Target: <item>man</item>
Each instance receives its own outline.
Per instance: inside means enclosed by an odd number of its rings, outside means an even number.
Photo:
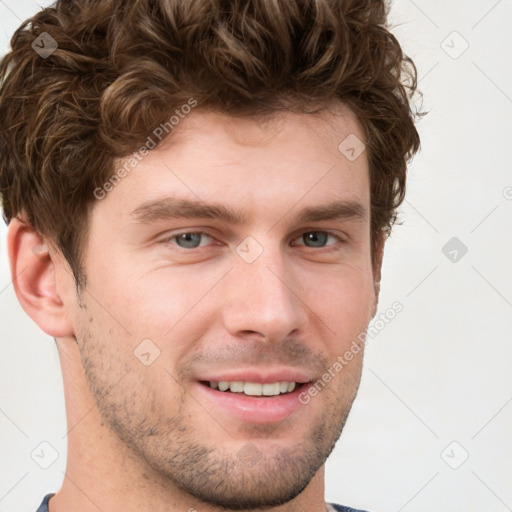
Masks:
[[[387,28],[383,1],[255,0],[249,2],[205,0],[60,1],[25,23],[12,38],[12,51],[2,60],[0,104],[1,132],[0,181],[14,288],[22,306],[43,331],[56,339],[63,373],[68,426],[68,462],[62,489],[45,497],[38,512],[271,510],[275,512],[353,510],[324,502],[324,464],[341,433],[360,383],[365,329],[376,311],[384,243],[404,194],[406,163],[420,146],[408,100],[416,87],[416,70]]]

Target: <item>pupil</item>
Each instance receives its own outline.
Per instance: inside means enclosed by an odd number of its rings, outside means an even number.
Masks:
[[[317,247],[325,245],[325,244],[327,240],[327,233],[321,232],[311,232],[304,235],[303,236],[303,240],[307,246],[309,241],[311,243],[309,246]]]
[[[179,245],[186,248],[194,248],[198,246],[200,242],[200,236],[202,236],[198,233],[185,233],[180,235],[177,239]]]

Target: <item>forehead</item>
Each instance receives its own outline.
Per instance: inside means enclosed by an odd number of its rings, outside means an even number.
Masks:
[[[98,207],[104,215],[117,210],[118,215],[128,215],[146,202],[169,196],[212,202],[229,204],[246,212],[256,211],[270,215],[297,205],[304,207],[331,202],[338,199],[369,203],[369,187],[368,164],[365,150],[356,158],[349,158],[354,155],[346,152],[347,140],[359,152],[364,146],[364,135],[355,115],[345,107],[338,106],[318,114],[279,113],[269,118],[234,117],[215,112],[193,111],[184,118],[167,139],[141,159],[133,169],[107,195]],[[117,167],[124,165],[121,159]]]

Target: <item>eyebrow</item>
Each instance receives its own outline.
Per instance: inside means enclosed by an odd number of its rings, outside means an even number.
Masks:
[[[340,200],[324,205],[304,208],[298,215],[297,220],[299,223],[320,221],[339,220],[357,220],[361,221],[365,219],[367,214],[367,210],[361,203],[354,201],[342,201]]]
[[[150,223],[164,220],[201,218],[218,219],[227,223],[237,225],[248,223],[248,216],[242,211],[238,212],[220,203],[208,203],[198,200],[173,197],[166,197],[161,199],[153,200],[143,203],[131,212],[131,216],[139,223]],[[307,207],[300,211],[295,221],[299,223],[335,220],[364,220],[367,215],[367,210],[360,202],[349,200],[339,200],[324,205]]]

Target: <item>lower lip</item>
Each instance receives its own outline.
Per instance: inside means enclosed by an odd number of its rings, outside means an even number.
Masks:
[[[297,387],[293,392],[275,396],[248,396],[242,393],[223,392],[197,382],[198,392],[209,401],[245,422],[260,424],[274,423],[282,421],[302,407],[303,407],[298,398],[304,386]]]

